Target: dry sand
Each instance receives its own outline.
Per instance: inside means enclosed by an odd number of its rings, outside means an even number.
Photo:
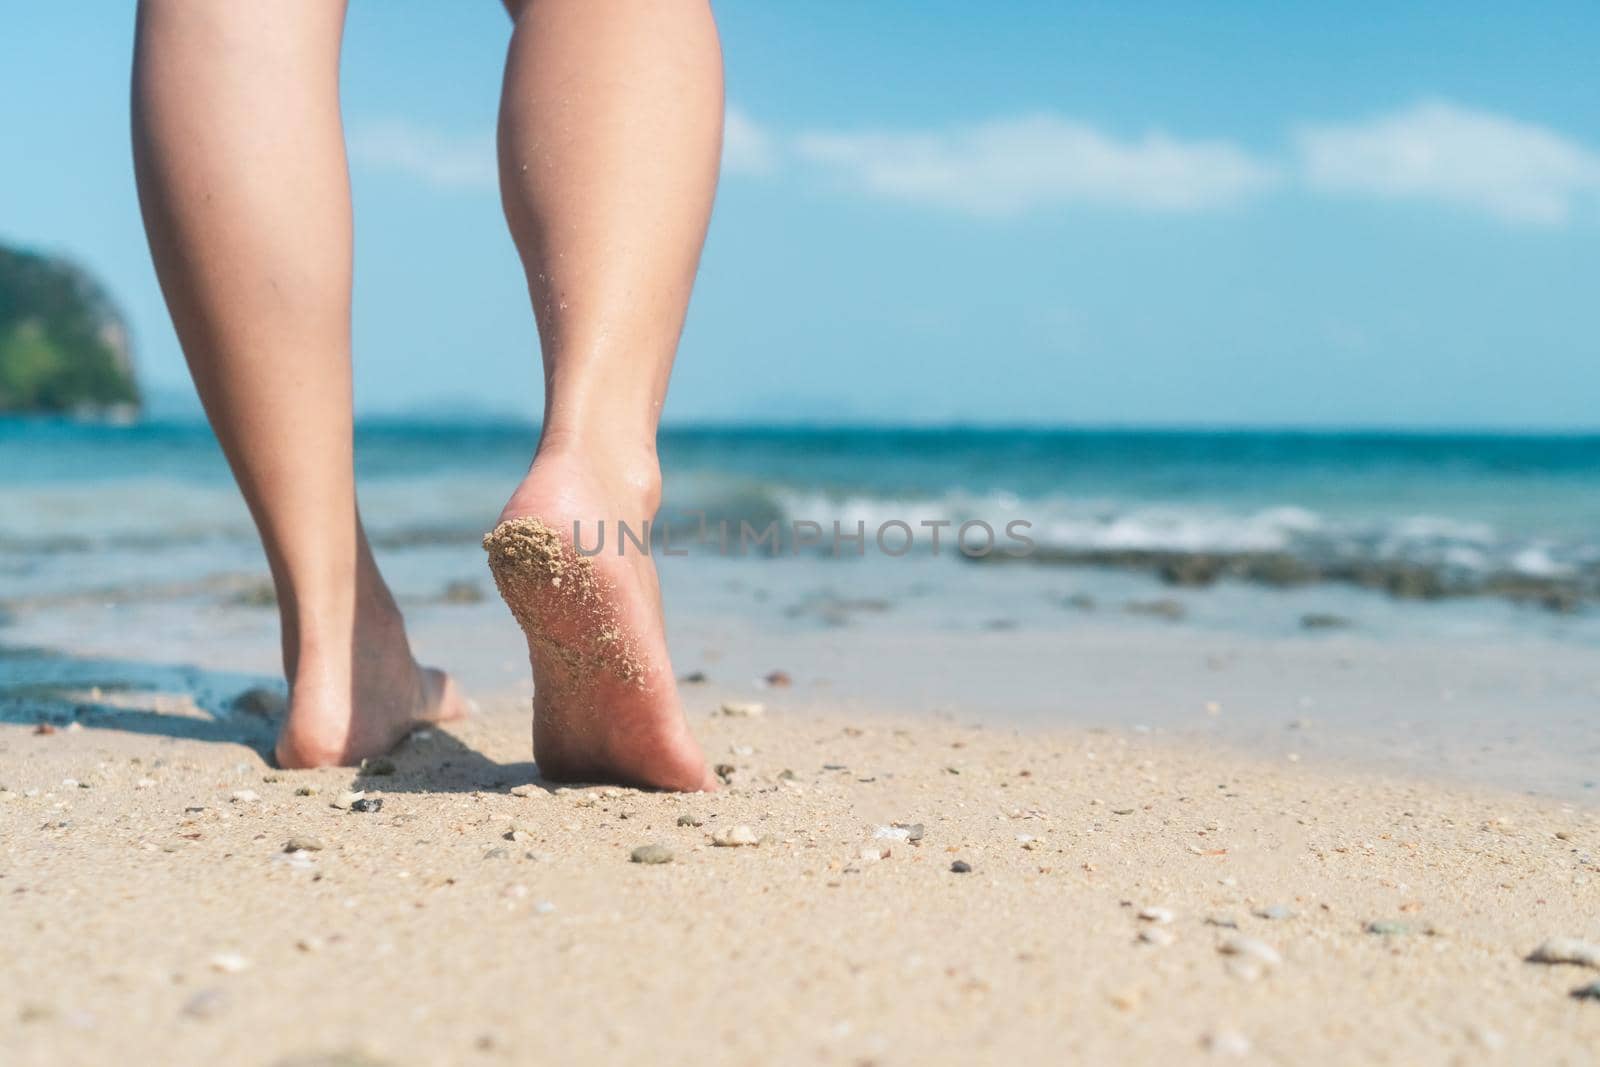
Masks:
[[[1593,809],[1474,788],[1422,784],[1172,743],[1136,733],[1019,733],[924,720],[852,719],[790,709],[749,718],[714,715],[704,691],[691,689],[697,732],[733,783],[717,795],[677,796],[604,788],[510,791],[530,780],[525,704],[502,700],[462,727],[411,740],[394,756],[394,775],[273,771],[246,745],[89,728],[37,734],[27,725],[0,725],[0,1064],[251,1064],[1163,1062],[1236,1057],[1268,1063],[1591,1063],[1600,1055],[1600,1003],[1569,995],[1600,971],[1523,960],[1552,935],[1600,940],[1600,817]],[[1259,939],[1282,956],[1277,965],[1218,951],[1231,935]],[[713,834],[746,825],[763,844],[715,848]],[[366,814],[332,806],[352,787],[383,803]],[[671,863],[630,863],[631,851],[650,842],[668,847]],[[924,826],[919,843],[873,835],[894,822]],[[285,843],[309,836],[323,847],[290,856]],[[1396,933],[1367,932],[1370,921],[1400,923]]]

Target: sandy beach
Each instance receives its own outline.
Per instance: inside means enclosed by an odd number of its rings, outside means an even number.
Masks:
[[[117,1062],[295,1064],[570,1062],[1183,1062],[1205,1055],[1277,1063],[1587,1063],[1600,1047],[1600,1003],[1574,996],[1600,969],[1524,961],[1546,938],[1600,939],[1600,815],[1594,807],[1262,756],[1126,730],[1029,730],[826,711],[776,689],[761,715],[723,715],[715,690],[689,687],[694,726],[729,785],[713,796],[544,786],[528,759],[526,712],[515,698],[487,701],[468,725],[413,738],[381,773],[273,771],[258,753],[271,719],[241,710],[204,739],[69,724],[44,731],[15,719],[0,729],[3,925],[1,1062],[14,1065]],[[144,695],[147,714],[207,722],[188,697]],[[664,845],[667,863],[633,862],[642,845]],[[350,790],[382,804],[352,811]],[[118,693],[85,694],[114,707]]]
[[[255,536],[208,438],[156,426],[134,440],[47,428],[62,443],[28,453],[80,473],[125,463],[122,480],[38,473],[0,494],[0,1064],[408,1065],[522,1063],[1182,1063],[1213,1060],[1290,1064],[1592,1064],[1600,1047],[1600,1001],[1572,995],[1600,979],[1593,965],[1527,961],[1545,943],[1579,960],[1600,940],[1600,615],[1484,597],[1411,598],[1330,581],[1277,587],[1223,575],[1201,586],[1115,565],[982,566],[947,558],[663,558],[671,651],[691,727],[727,781],[714,796],[545,786],[531,759],[527,649],[484,568],[481,514],[526,443],[520,436],[409,430],[378,438],[365,515],[421,660],[450,668],[479,711],[464,724],[406,742],[383,773],[277,771],[267,760],[282,709],[277,613]],[[1138,527],[1162,535],[1171,517],[1134,504],[1100,522],[1066,515],[1065,544]],[[759,512],[739,483],[679,461],[683,492]],[[1251,502],[1222,524],[1229,537],[1278,530],[1286,519]],[[757,454],[810,469],[809,437]],[[1347,524],[1351,552],[1400,536],[1401,521],[1372,535]],[[689,436],[679,446],[725,463],[745,452]],[[790,515],[822,507],[765,490]],[[1177,532],[1221,522],[1197,509]],[[721,707],[755,702],[763,714],[725,716]]]

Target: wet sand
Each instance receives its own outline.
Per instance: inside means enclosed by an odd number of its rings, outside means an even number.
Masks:
[[[39,734],[14,705],[0,729],[0,1063],[393,1064],[556,1062],[753,1063],[1187,1062],[1204,1056],[1267,1063],[1588,1063],[1600,1048],[1600,1003],[1571,996],[1600,970],[1524,959],[1550,936],[1600,941],[1600,813],[1592,805],[1430,782],[1126,730],[1017,729],[841,712],[824,700],[774,700],[762,716],[719,715],[725,693],[687,689],[694,728],[731,783],[720,794],[688,796],[538,785],[528,755],[526,704],[519,696],[488,700],[472,722],[407,742],[389,774],[272,771],[258,754],[271,720],[249,710],[215,721],[182,696],[138,695],[141,719],[105,717]],[[335,806],[350,789],[383,803],[369,812]],[[644,844],[665,845],[670,863],[631,862]],[[759,845],[713,845],[742,825]],[[214,725],[183,738],[159,719]]]

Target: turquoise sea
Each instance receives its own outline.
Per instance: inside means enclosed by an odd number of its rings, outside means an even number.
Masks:
[[[1286,578],[1291,583],[1343,582],[1427,600],[1489,597],[1581,615],[1600,601],[1600,435],[1529,436],[1434,433],[743,427],[667,429],[660,439],[668,519],[691,513],[789,530],[797,520],[869,535],[891,521],[905,522],[924,545],[932,523],[1025,521],[1037,563],[1154,572],[1179,585],[1210,584],[1212,572],[1185,566],[1193,556],[1228,561],[1217,581]],[[100,586],[191,579],[196,571],[260,570],[253,533],[209,429],[197,421],[155,421],[115,426],[64,420],[0,419],[0,601]],[[452,546],[471,551],[529,461],[537,428],[505,421],[435,423],[393,420],[362,423],[357,434],[358,474],[365,520],[381,550]]]

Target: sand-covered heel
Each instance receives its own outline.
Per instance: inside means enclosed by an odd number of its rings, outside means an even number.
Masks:
[[[642,683],[645,673],[643,663],[620,626],[610,583],[597,571],[592,559],[581,556],[552,524],[533,516],[504,520],[482,539],[497,590],[526,636],[532,649],[551,657],[569,676],[568,681],[583,686],[602,674],[625,682]]]

